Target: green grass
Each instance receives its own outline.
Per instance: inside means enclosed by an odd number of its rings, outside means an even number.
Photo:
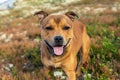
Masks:
[[[87,76],[85,79],[86,80],[107,80],[112,78],[112,72],[113,74],[113,75],[118,74],[120,74],[119,72],[114,71],[113,67],[114,67],[115,64],[113,62],[115,59],[119,64],[120,58],[118,50],[120,49],[120,43],[119,45],[120,39],[120,37],[119,36],[115,36],[115,31],[113,30],[109,30],[109,26],[112,24],[98,24],[94,23],[92,24],[88,24],[87,27],[88,33],[91,37],[92,38],[96,39],[96,41],[97,39],[96,44],[92,44],[91,46],[90,53],[92,56],[91,60],[90,61],[90,66],[91,66],[88,70],[88,71],[84,69],[83,70],[84,74],[89,75],[87,74],[92,74],[92,77]],[[118,21],[116,21],[118,27],[119,24],[120,26],[120,23],[117,23],[119,22],[119,18]],[[102,70],[101,68],[103,68],[103,72]],[[108,74],[105,73],[108,72]],[[95,37],[100,37],[98,38]]]
[[[84,79],[87,80],[116,80],[113,78],[116,78],[117,79],[120,74],[120,35],[120,18],[119,13],[114,14],[113,12],[109,13],[108,14],[103,12],[103,13],[95,15],[95,16],[88,13],[83,16],[87,18],[88,23],[83,21],[87,28],[87,31],[89,35],[91,38],[92,44],[91,42],[90,57],[89,66],[88,68],[82,67],[82,71],[84,75]],[[43,68],[40,67],[43,66],[40,59],[40,45],[37,46],[33,48],[30,48],[28,49],[30,43],[29,42],[24,45],[20,47],[20,45],[16,44],[12,47],[17,50],[14,52],[11,50],[7,52],[8,51],[3,52],[5,51],[0,50],[0,60],[4,59],[6,61],[2,63],[0,61],[0,65],[1,64],[13,63],[15,67],[11,68],[11,72],[6,73],[8,74],[9,73],[13,75],[11,76],[16,78],[14,80],[38,80],[42,77],[40,76],[44,77],[42,71],[38,71]],[[11,10],[9,15],[1,17],[4,19],[1,21],[0,22],[0,29],[5,28],[3,27],[7,26],[4,31],[11,30],[11,28],[9,30],[9,27],[11,27],[17,26],[17,23],[21,23],[21,26],[19,27],[26,26],[30,26],[25,24],[29,24],[35,26],[34,22],[38,24],[37,19],[33,18],[33,16],[24,17],[25,16],[23,12],[22,14],[23,9],[18,10]],[[40,9],[39,5],[43,3],[47,3],[47,0],[41,0],[43,1],[38,0],[40,1],[27,1],[28,5],[37,6],[38,6],[38,9]],[[96,1],[101,3],[104,1],[109,2],[106,0],[97,1],[99,0],[93,0],[91,3],[91,0],[83,0],[83,1],[79,3],[83,4],[85,8],[86,6],[84,3],[89,5],[89,3],[94,5],[95,3],[96,5]],[[114,18],[113,19],[110,23],[108,19],[108,22],[104,22],[104,17],[102,22],[99,21],[99,17],[100,18],[108,15],[110,15]],[[26,67],[28,71],[26,71],[27,73],[21,70],[23,70],[24,63],[31,64],[35,67],[31,70],[27,65]],[[40,36],[41,35],[32,35],[35,37],[31,38],[30,36],[29,39],[30,41],[34,40],[33,38],[35,38],[39,43],[41,39]],[[35,29],[33,28],[31,29],[31,33],[27,34],[30,35],[35,34],[36,30],[38,30],[38,28],[34,27],[36,28],[35,32],[33,31],[32,33],[32,29]],[[48,1],[52,4],[57,4],[57,3],[55,0],[50,0],[52,1]],[[50,75],[55,79],[54,75],[53,77],[53,72],[50,72]],[[64,1],[64,0],[60,0],[58,3],[65,2]],[[74,7],[77,8],[78,8],[82,5],[78,5]],[[28,12],[29,8],[27,6],[24,10],[26,9]],[[28,27],[24,30],[30,29],[32,27]],[[69,5],[67,10],[71,10],[71,6],[70,9],[69,9]],[[0,80],[1,80],[1,71],[0,73]],[[22,18],[24,19],[19,20],[17,19]],[[9,19],[13,21],[9,22]],[[8,26],[7,22],[8,23],[11,24]],[[24,56],[24,58],[21,58],[21,56]],[[10,51],[10,54],[6,54],[9,53]],[[6,44],[6,45],[10,46],[7,44]],[[13,78],[12,79],[9,80],[13,80]],[[8,49],[3,49],[6,50]],[[111,1],[113,0],[109,0]],[[114,19],[115,17],[115,21]]]

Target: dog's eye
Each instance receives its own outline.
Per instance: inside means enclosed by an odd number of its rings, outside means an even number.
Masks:
[[[67,30],[71,28],[69,26],[65,26],[64,28],[63,26],[63,30]]]
[[[52,30],[54,29],[50,26],[45,28],[47,30]]]

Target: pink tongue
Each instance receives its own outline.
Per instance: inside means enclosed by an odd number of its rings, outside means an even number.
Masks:
[[[61,47],[53,47],[54,53],[57,55],[62,55],[63,51],[63,46]]]

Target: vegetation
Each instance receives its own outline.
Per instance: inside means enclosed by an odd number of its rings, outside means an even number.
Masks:
[[[85,0],[77,2],[67,3],[66,4],[68,5],[64,5],[64,0],[59,1],[61,2],[56,2],[55,0],[47,2],[46,0],[40,1],[41,0],[35,1],[31,0],[29,1],[25,1],[21,4],[25,3],[34,7],[35,8],[30,8],[26,5],[28,7],[19,8],[21,9],[17,9],[7,10],[11,13],[1,16],[0,17],[3,20],[0,20],[0,80],[44,80],[45,78],[43,74],[42,64],[40,60],[40,34],[38,20],[33,14],[28,14],[30,9],[36,9],[36,8],[41,10],[44,9],[50,13],[57,12],[61,12],[71,10],[71,6],[72,7],[72,11],[75,11],[80,16],[79,20],[85,24],[87,28],[87,31],[91,38],[91,43],[92,41],[90,52],[90,60],[88,65],[83,67],[82,66],[82,71],[84,79],[87,80],[119,80],[120,78],[120,18],[119,11],[120,7],[116,5],[120,5],[120,3],[116,0],[108,2],[107,0],[101,0],[97,2],[97,0],[93,0],[94,4],[89,0]],[[54,5],[54,9],[48,9],[47,10],[46,5]],[[100,9],[104,7],[106,9],[102,11],[103,12],[99,12],[98,8]],[[50,74],[55,80],[54,74],[53,72],[50,72]],[[106,3],[109,3],[106,8]],[[101,3],[101,6],[97,5]],[[16,6],[19,5],[17,2]],[[110,6],[114,4],[115,6]],[[59,5],[57,4],[62,3]],[[37,5],[38,7],[35,6]],[[87,12],[84,11],[86,10]],[[62,70],[57,70],[60,71]]]

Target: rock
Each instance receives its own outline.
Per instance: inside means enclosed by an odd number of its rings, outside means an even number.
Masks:
[[[0,10],[2,10],[9,9],[14,7],[14,2],[16,2],[16,0],[0,0]]]
[[[8,64],[9,68],[13,68],[14,65],[10,63]]]

